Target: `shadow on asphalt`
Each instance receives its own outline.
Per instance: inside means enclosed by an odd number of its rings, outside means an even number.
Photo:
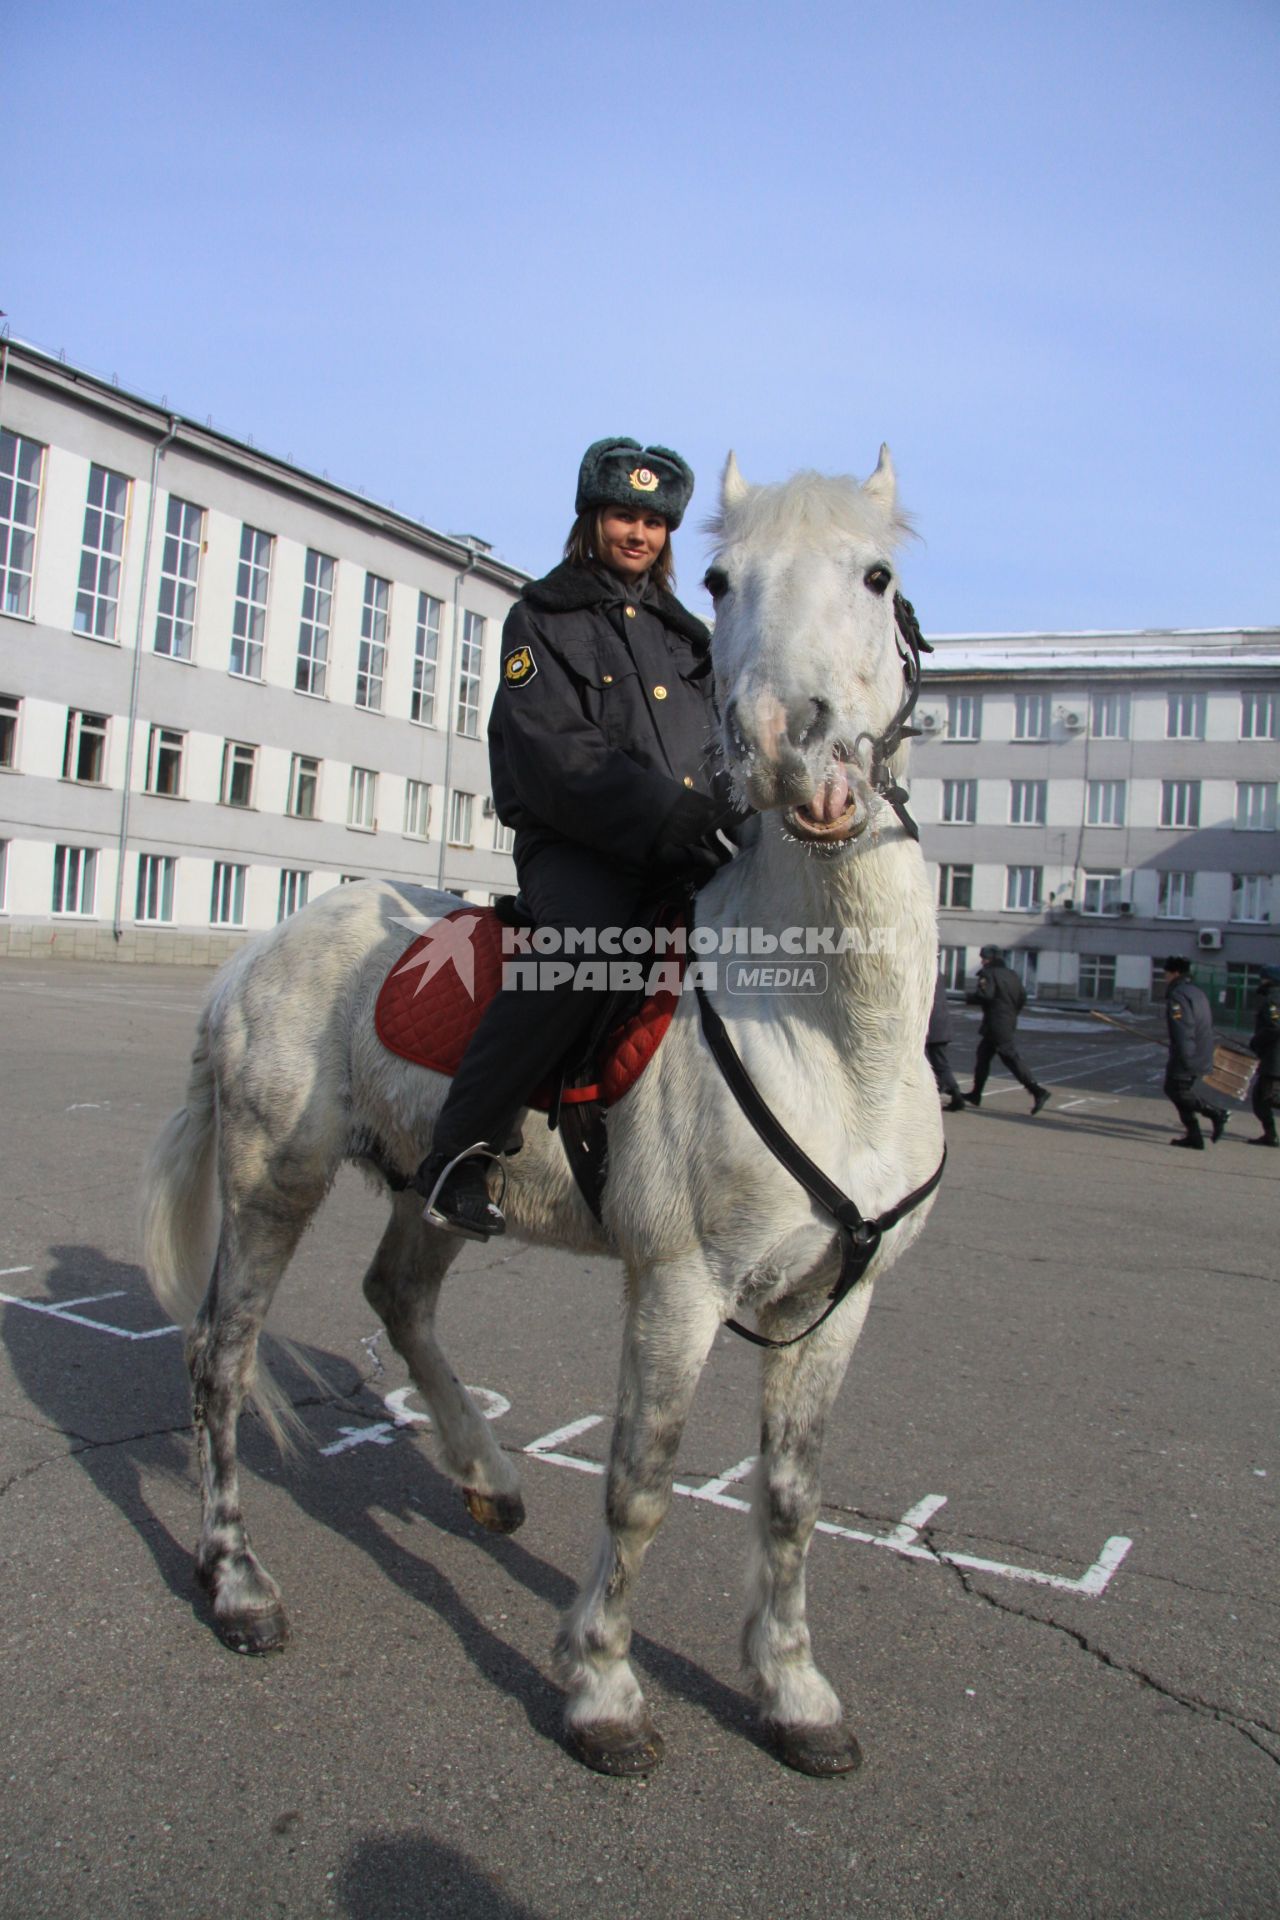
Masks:
[[[71,1441],[72,1457],[145,1544],[166,1587],[213,1632],[209,1608],[194,1578],[191,1546],[177,1539],[151,1505],[145,1483],[165,1475],[190,1494],[190,1540],[195,1541],[199,1521],[187,1381],[177,1334],[161,1342],[115,1339],[63,1319],[52,1341],[50,1316],[6,1305],[0,1327],[17,1382],[46,1421]],[[535,1733],[557,1744],[561,1738],[561,1697],[542,1671],[480,1619],[444,1572],[394,1537],[384,1522],[413,1523],[425,1517],[433,1528],[482,1550],[514,1581],[558,1612],[569,1606],[576,1581],[508,1536],[491,1536],[471,1520],[454,1485],[436,1469],[421,1445],[362,1448],[358,1472],[333,1472],[304,1442],[300,1453],[282,1460],[260,1420],[248,1413],[241,1421],[239,1455],[244,1474],[279,1486],[317,1524],[359,1547],[383,1575],[448,1626],[479,1673],[521,1705]],[[155,1326],[156,1309],[141,1267],[111,1259],[93,1246],[53,1246],[45,1300],[138,1332]],[[711,1716],[737,1737],[757,1739],[746,1698],[668,1647],[637,1633],[632,1656],[657,1684]],[[263,1342],[275,1378],[298,1408],[338,1405],[365,1421],[386,1417],[382,1400],[369,1394],[352,1363],[330,1352],[300,1345],[299,1354],[332,1390],[328,1398],[269,1338]],[[273,1565],[270,1544],[255,1527],[252,1486],[244,1503],[248,1525],[269,1569]],[[86,1303],[86,1296],[115,1295],[109,1307]],[[323,1555],[316,1552],[313,1577],[321,1588]],[[120,1432],[120,1409],[129,1411],[131,1431]],[[167,1352],[157,1365],[157,1344]]]
[[[494,1881],[458,1850],[417,1833],[396,1838],[371,1837],[357,1844],[336,1883],[342,1910],[354,1920],[417,1920],[428,1913],[436,1920],[477,1920],[539,1920],[535,1910],[508,1897]]]

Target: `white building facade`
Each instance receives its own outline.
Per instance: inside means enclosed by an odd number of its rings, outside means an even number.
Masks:
[[[1158,962],[1171,952],[1187,953],[1223,1016],[1243,1016],[1261,963],[1280,963],[1280,629],[938,638],[926,660],[911,767],[913,804],[937,890],[943,972],[956,988],[976,969],[982,944],[1000,944],[1034,995],[1141,1006],[1164,990]]]
[[[496,687],[501,624],[528,576],[495,560],[482,541],[443,535],[22,344],[0,340],[0,952],[208,963],[345,878],[376,877],[441,886],[483,903],[515,885],[509,836],[491,812],[485,724]]]

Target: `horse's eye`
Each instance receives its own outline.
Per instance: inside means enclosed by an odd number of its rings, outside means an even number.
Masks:
[[[714,601],[718,600],[729,592],[729,579],[723,570],[713,566],[707,572],[704,578],[704,586]]]
[[[892,580],[892,574],[889,568],[883,565],[877,565],[868,570],[864,576],[864,583],[876,596],[883,596],[887,590]]]

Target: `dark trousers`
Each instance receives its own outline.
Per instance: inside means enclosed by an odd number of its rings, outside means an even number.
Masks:
[[[951,1098],[960,1098],[960,1089],[950,1065],[947,1053],[949,1042],[926,1042],[925,1053],[940,1093]]]
[[[1274,1141],[1277,1137],[1276,1109],[1280,1104],[1280,1076],[1259,1072],[1255,1079],[1250,1098],[1251,1107],[1262,1128],[1263,1136]]]
[[[984,1089],[993,1060],[998,1057],[1012,1076],[1031,1092],[1039,1092],[1039,1086],[1022,1061],[1012,1036],[1006,1041],[980,1033],[975,1060],[972,1091],[980,1095]]]
[[[514,988],[500,991],[486,1011],[469,1044],[437,1122],[433,1150],[453,1156],[482,1141],[502,1151],[532,1093],[600,1016],[609,997],[607,990],[578,990],[571,981],[538,993]],[[645,876],[578,845],[555,843],[542,846],[517,868],[521,894],[539,928],[590,930],[630,926],[647,891]],[[566,957],[582,961],[596,956],[580,953]],[[540,956],[532,952],[519,958],[535,962]]]
[[[1170,1066],[1166,1072],[1163,1089],[1177,1111],[1187,1137],[1198,1140],[1204,1138],[1199,1123],[1200,1116],[1212,1120],[1225,1117],[1227,1109],[1206,1102],[1197,1092],[1197,1076],[1181,1069]]]

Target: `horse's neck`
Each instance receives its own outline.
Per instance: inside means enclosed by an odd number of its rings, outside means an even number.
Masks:
[[[777,961],[791,961],[782,937],[790,928],[803,930],[800,942],[792,935],[788,944],[813,950],[813,963],[827,966],[827,991],[806,1002],[806,1019],[826,1029],[853,1073],[873,1055],[879,1068],[893,1058],[922,1051],[935,970],[936,920],[920,848],[894,824],[840,858],[811,857],[784,839],[774,822],[766,820],[758,844],[728,869],[725,898],[716,917],[723,928],[739,926],[778,938]],[[809,929],[832,936],[814,940]]]

